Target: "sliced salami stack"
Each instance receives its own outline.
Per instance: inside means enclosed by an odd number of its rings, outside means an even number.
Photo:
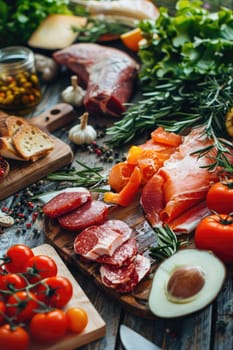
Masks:
[[[136,239],[133,235],[132,229],[122,220],[108,220],[108,206],[102,202],[97,200],[92,200],[90,192],[86,189],[81,187],[72,192],[62,192],[56,196],[43,206],[43,211],[46,216],[57,219],[60,225],[65,229],[77,233],[74,243],[74,252],[80,256],[86,261],[94,261],[100,264],[100,274],[101,280],[104,285],[121,293],[131,292],[150,270],[150,263],[149,259],[139,254]]]
[[[135,237],[132,237],[132,230],[126,223],[120,220],[107,220],[104,224],[97,226],[91,226],[84,230],[76,236],[74,243],[74,249],[75,253],[87,259],[100,263],[100,275],[102,283],[107,287],[113,289],[117,292],[123,293],[127,293],[131,292],[150,270],[150,263],[149,259],[138,253],[138,249]]]
[[[108,214],[108,206],[102,202],[96,200],[92,200],[90,192],[86,188],[81,187],[72,192],[67,192],[65,191],[57,195],[45,204],[42,210],[45,215],[51,218],[57,218],[57,219],[62,227],[67,230],[74,231],[72,232],[80,231],[92,225],[99,225],[103,223],[107,218]]]

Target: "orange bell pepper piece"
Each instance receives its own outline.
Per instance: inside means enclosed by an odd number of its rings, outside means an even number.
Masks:
[[[177,147],[181,144],[182,140],[182,138],[181,136],[171,132],[168,132],[161,127],[156,128],[151,134],[151,137],[154,143],[158,143],[165,144],[171,146]]]
[[[126,185],[119,193],[109,192],[105,192],[104,195],[104,200],[105,202],[117,204],[125,207],[129,205],[133,200],[139,191],[141,183],[142,177],[140,169],[136,166],[133,171]]]
[[[119,192],[125,187],[129,180],[135,166],[127,163],[128,162],[120,162],[116,164],[111,168],[108,178],[108,185],[109,183],[111,189],[117,192]]]

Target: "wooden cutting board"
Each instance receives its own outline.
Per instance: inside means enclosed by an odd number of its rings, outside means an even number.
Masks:
[[[70,146],[52,135],[55,146],[52,152],[45,157],[35,162],[25,162],[13,160],[8,160],[10,165],[10,171],[9,173],[0,184],[0,200],[1,200],[11,195],[33,183],[34,183],[48,175],[48,173],[55,171],[71,162],[73,158],[73,154]],[[30,123],[35,125],[48,132],[52,132],[75,120],[77,117],[72,106],[68,104],[62,103],[57,105],[40,115],[29,119]]]
[[[43,345],[33,342],[31,344],[29,350],[72,350],[89,343],[102,337],[105,336],[106,326],[104,321],[88,298],[77,282],[67,268],[53,247],[47,244],[44,244],[40,246],[33,249],[34,253],[37,255],[41,254],[50,256],[54,259],[58,267],[58,275],[67,277],[73,285],[73,296],[72,298],[65,308],[66,310],[70,307],[79,307],[84,308],[88,315],[88,323],[84,331],[79,334],[73,333],[68,333],[59,341],[52,345]]]
[[[154,318],[154,316],[151,312],[148,305],[148,300],[152,282],[153,273],[157,266],[151,259],[151,273],[138,284],[132,293],[122,294],[115,292],[113,289],[105,287],[101,281],[99,271],[99,264],[94,262],[90,263],[86,263],[79,258],[74,252],[73,247],[73,243],[76,236],[76,233],[69,232],[62,229],[57,220],[51,220],[45,217],[44,225],[44,229],[47,240],[51,245],[55,246],[59,253],[63,258],[63,259],[77,267],[79,270],[85,274],[104,291],[110,296],[118,301],[129,311],[141,317],[148,318]],[[140,253],[142,253],[149,258],[149,246],[155,243],[155,236],[154,232],[145,219],[139,201],[139,197],[132,203],[126,207],[115,206],[109,207],[108,219],[117,219],[122,220],[128,224],[132,229],[136,237],[138,244]]]

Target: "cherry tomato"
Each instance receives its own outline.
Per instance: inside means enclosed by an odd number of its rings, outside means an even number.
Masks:
[[[207,205],[210,210],[213,210],[221,214],[228,214],[233,212],[233,180],[229,180],[225,182],[218,182],[213,185],[212,185],[207,194]]]
[[[88,321],[88,317],[87,313],[84,309],[75,307],[72,307],[66,311],[66,315],[68,324],[68,330],[73,331],[71,332],[79,333],[83,331],[87,325]]]
[[[57,266],[54,260],[50,257],[46,255],[36,255],[34,256],[28,260],[27,265],[27,272],[29,275],[29,282],[34,283],[40,280],[49,277],[58,275],[57,274]]]
[[[18,326],[11,328],[9,324],[6,324],[0,327],[0,349],[9,350],[25,350],[29,349],[29,334],[22,327]]]
[[[55,309],[51,311],[46,313],[38,313],[34,315],[29,325],[30,333],[34,339],[42,343],[50,343],[55,342],[64,336],[67,330],[67,320],[66,315],[64,311],[60,309]]]
[[[27,263],[30,258],[34,256],[34,254],[31,248],[23,244],[18,244],[11,246],[7,251],[5,256],[6,260],[4,266],[7,271],[10,272],[14,273],[25,272]]]
[[[66,277],[58,276],[53,276],[46,279],[37,287],[36,292],[37,298],[41,301],[45,302],[48,305],[53,307],[60,308],[64,307],[70,300],[72,296],[73,292],[73,288],[71,283]]]
[[[11,317],[15,317],[15,319],[19,322],[26,322],[30,321],[33,316],[38,308],[38,303],[37,303],[35,295],[31,292],[21,291],[22,292],[17,292],[11,295],[8,300],[6,310],[7,315]]]
[[[1,294],[4,298],[5,299],[10,296],[10,293],[8,292],[16,292],[16,291],[24,288],[27,284],[24,278],[21,276],[15,273],[8,273],[10,274],[2,275],[0,277],[0,292]]]
[[[4,302],[1,300],[0,303],[0,325],[4,324],[5,323],[5,319],[4,315],[6,311],[6,307]]]
[[[196,229],[194,238],[196,247],[199,249],[210,250],[217,256],[225,263],[233,263],[233,217],[225,214],[217,215],[213,214],[206,217],[200,221]]]

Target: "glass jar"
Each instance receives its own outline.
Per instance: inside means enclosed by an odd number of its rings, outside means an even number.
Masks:
[[[13,46],[11,47],[7,47],[0,50],[0,109],[20,114],[28,112],[36,106],[41,101],[41,92],[39,84],[39,80],[35,68],[34,55],[32,51],[25,47]]]

